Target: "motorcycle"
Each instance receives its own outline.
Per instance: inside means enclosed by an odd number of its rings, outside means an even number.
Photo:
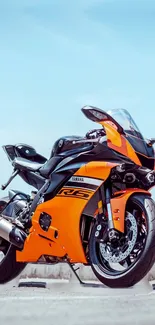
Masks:
[[[30,195],[10,189],[8,196],[0,201],[0,250],[5,254],[0,263],[0,283],[6,283],[21,273],[27,263],[50,264],[66,262],[71,268],[82,285],[82,282],[75,268],[77,263],[81,263],[87,266],[91,266],[92,270],[98,279],[106,286],[115,288],[128,287],[132,286],[141,280],[149,271],[153,265],[155,260],[155,204],[149,191],[155,184],[155,175],[154,171],[155,161],[153,146],[155,139],[145,140],[128,111],[123,109],[115,109],[107,112],[92,106],[83,106],[82,111],[87,118],[100,124],[100,128],[90,131],[83,137],[74,136],[62,137],[55,142],[49,160],[38,154],[34,148],[23,144],[2,146],[13,166],[13,172],[8,182],[2,186],[3,191],[17,175],[36,189]]]

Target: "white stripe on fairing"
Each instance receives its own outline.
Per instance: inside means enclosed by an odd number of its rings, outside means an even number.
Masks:
[[[74,186],[71,185],[67,186],[66,185],[63,187],[68,188],[76,188],[81,190],[85,189],[86,190],[90,190],[94,192],[95,192],[95,189],[89,188],[87,188],[83,186],[84,187],[79,187],[78,185],[76,186],[72,185]]]
[[[100,180],[93,178],[78,176],[72,176],[69,180],[69,182],[75,182],[79,183],[77,182],[88,184],[99,186],[103,183],[103,180]]]

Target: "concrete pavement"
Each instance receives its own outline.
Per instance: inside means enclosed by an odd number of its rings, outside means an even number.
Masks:
[[[11,284],[0,286],[0,324],[11,325],[25,324],[34,325],[51,324],[64,325],[107,325],[112,324],[117,325],[132,324],[136,325],[140,324],[155,325],[155,294],[146,282],[142,288],[142,285],[138,285],[130,289],[117,289],[117,290],[106,288],[83,288],[75,281],[68,283],[65,281],[56,281],[54,282],[50,281],[47,289],[23,288],[13,287]]]

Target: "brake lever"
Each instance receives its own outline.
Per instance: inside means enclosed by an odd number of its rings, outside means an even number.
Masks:
[[[71,143],[75,144],[78,143],[76,144],[81,143],[91,143],[89,142],[93,143],[97,143],[98,141],[98,139],[84,139],[82,140],[75,140]]]
[[[89,142],[94,143],[101,143],[107,140],[107,136],[102,136],[104,137],[100,137],[93,139],[87,139],[79,140],[75,140],[72,142],[73,144],[80,143],[91,143]]]

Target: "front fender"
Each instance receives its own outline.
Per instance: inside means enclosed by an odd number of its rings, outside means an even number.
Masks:
[[[125,232],[124,231],[125,215],[126,205],[129,198],[134,194],[140,193],[151,196],[151,193],[147,191],[140,189],[137,188],[133,189],[129,189],[115,193],[116,196],[111,199],[111,206],[113,218],[114,226],[115,229],[121,232]]]

